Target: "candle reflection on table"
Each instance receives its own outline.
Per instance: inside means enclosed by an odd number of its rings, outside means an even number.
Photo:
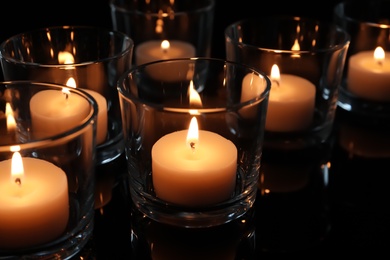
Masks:
[[[360,97],[376,101],[390,101],[390,90],[389,86],[390,78],[390,52],[385,52],[382,47],[378,46],[374,51],[364,51],[356,53],[349,58],[348,74],[347,75],[348,88],[351,92]]]
[[[264,149],[260,172],[261,174],[258,185],[258,195],[256,199],[256,234],[258,250],[272,253],[295,252],[318,246],[328,234],[330,229],[329,200],[329,179],[331,175],[331,166],[329,153],[332,148],[329,144],[323,147],[316,147],[309,151],[285,151]]]
[[[255,243],[254,222],[254,211],[251,210],[242,217],[229,223],[220,226],[209,228],[190,229],[171,226],[159,223],[144,217],[139,212],[134,211],[132,216],[133,252],[135,259],[164,259],[175,260],[190,259],[197,260],[201,259],[208,260],[222,259],[226,260],[243,259],[247,256],[253,255]]]
[[[370,125],[358,124],[346,121],[340,122],[338,134],[339,145],[346,151],[348,152],[350,157],[354,157],[356,156],[366,158],[390,158],[390,142],[389,127],[386,125]]]
[[[55,239],[61,235],[65,230],[68,222],[69,216],[68,187],[66,174],[60,168],[49,162],[38,158],[22,157],[17,146],[9,147],[13,153],[12,159],[5,160],[0,162],[0,248],[13,249],[17,248],[20,249],[45,243]]]
[[[272,192],[290,192],[297,191],[303,188],[308,184],[310,176],[311,166],[308,164],[295,164],[271,163],[263,162],[261,169],[260,177],[258,186],[262,195]]]

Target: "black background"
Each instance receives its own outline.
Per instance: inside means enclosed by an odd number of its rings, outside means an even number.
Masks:
[[[1,3],[2,14],[0,17],[0,41],[3,41],[15,34],[43,27],[69,25],[90,25],[102,27],[112,28],[109,0],[78,0],[56,1],[21,1],[9,0]],[[322,20],[328,20],[332,19],[332,12],[334,5],[340,1],[333,0],[323,1],[304,1],[300,0],[290,1],[278,1],[270,0],[266,1],[250,0],[229,1],[225,0],[216,0],[216,5],[213,31],[212,56],[216,58],[224,58],[224,39],[223,30],[230,24],[241,19],[245,18],[277,14],[312,17]]]

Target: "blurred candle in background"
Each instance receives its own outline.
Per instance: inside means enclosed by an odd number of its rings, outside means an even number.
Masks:
[[[385,52],[382,47],[378,47],[373,51],[363,51],[353,55],[349,58],[349,62],[347,78],[347,85],[349,90],[356,95],[360,97],[378,101],[390,101],[390,89],[389,85],[390,79],[390,52]]]
[[[150,62],[158,60],[194,57],[195,55],[195,48],[192,44],[182,41],[174,40],[170,41],[166,40],[161,41],[157,40],[150,40],[152,41],[147,41],[139,44],[135,52],[136,64],[139,65]]]

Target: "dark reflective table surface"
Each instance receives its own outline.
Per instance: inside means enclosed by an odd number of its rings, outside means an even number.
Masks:
[[[388,208],[390,204],[390,172],[389,168],[390,158],[389,134],[380,135],[389,128],[386,123],[370,123],[369,128],[361,118],[354,119],[348,114],[342,111],[337,116],[334,133],[330,144],[306,153],[290,153],[282,154],[264,150],[262,167],[258,193],[254,209],[240,219],[222,226],[206,229],[187,229],[167,226],[145,218],[131,208],[131,201],[127,185],[126,160],[123,156],[113,163],[97,169],[97,199],[94,235],[90,242],[75,259],[261,259],[270,255],[282,253],[289,255],[335,256],[341,253],[377,253],[386,252],[390,241],[390,214]]]
[[[286,255],[307,255],[313,258],[324,258],[343,255],[355,256],[364,253],[388,255],[390,240],[390,168],[390,123],[367,123],[371,119],[353,118],[349,115],[338,111],[334,134],[329,146],[312,153],[282,155],[264,151],[263,166],[255,208],[241,219],[219,227],[205,230],[188,230],[170,227],[146,219],[132,211],[127,184],[126,162],[123,155],[116,161],[97,168],[95,224],[94,234],[90,242],[74,259],[118,260],[129,259],[263,259],[270,255],[282,253]],[[14,34],[46,26],[82,24],[112,28],[108,0],[83,2],[70,0],[60,6],[37,2],[4,1],[3,8],[16,19],[10,20],[9,16],[3,15],[1,40],[4,40]],[[224,58],[224,43],[223,30],[229,24],[240,19],[261,14],[289,14],[331,19],[333,6],[340,0],[322,1],[270,1],[261,3],[261,8],[254,7],[252,0],[245,0],[233,5],[221,0],[217,0],[217,5],[214,24],[213,57]]]

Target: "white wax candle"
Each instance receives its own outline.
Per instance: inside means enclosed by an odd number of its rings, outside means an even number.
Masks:
[[[390,79],[390,52],[382,52],[383,57],[374,57],[374,51],[364,51],[351,56],[348,63],[347,86],[351,92],[360,97],[378,101],[390,101],[390,89],[389,85]]]
[[[153,40],[151,41],[147,41],[139,44],[135,51],[136,65],[140,65],[146,63],[159,60],[163,60],[181,58],[187,58],[194,57],[196,54],[195,47],[191,44],[186,42],[174,40],[172,41],[161,41]],[[178,75],[185,79],[187,75],[190,68],[186,63],[177,64],[175,65],[171,64],[170,63],[168,67],[167,64],[160,66],[157,65],[153,66],[153,71],[149,70],[149,73],[154,79],[159,80],[170,81],[179,80]],[[164,46],[163,42],[168,42],[166,46]]]
[[[281,74],[279,79],[274,80],[271,74],[272,84],[270,93],[266,119],[266,125],[265,127],[267,131],[282,132],[288,132],[304,130],[306,128],[310,125],[313,119],[315,104],[315,96],[316,88],[310,81],[298,76],[286,74]]]
[[[152,147],[152,176],[154,188],[157,196],[161,199],[168,202],[189,207],[196,207],[212,205],[221,202],[230,198],[234,191],[236,180],[237,156],[237,150],[235,146],[232,142],[217,134],[209,131],[199,130],[199,142],[193,150],[186,144],[187,130],[183,130],[168,134],[159,139]]]
[[[108,126],[107,109],[107,101],[104,96],[97,92],[93,90],[87,89],[81,89],[83,90],[90,94],[95,100],[98,106],[98,113],[96,137],[96,141],[98,145],[104,143],[107,137]],[[76,81],[75,81],[73,77],[69,78],[66,84],[67,86],[75,88],[77,87]]]
[[[17,184],[11,176],[11,171],[12,159],[6,160],[0,162],[0,248],[24,248],[48,242],[56,238],[64,232],[68,222],[69,214],[68,189],[66,174],[59,168],[53,164],[44,160],[33,158],[23,158],[24,175],[21,179],[21,183]]]
[[[30,99],[30,105],[32,125],[32,129],[35,136],[44,137],[55,135],[69,130],[82,123],[90,112],[90,105],[85,99],[75,94],[70,93],[67,98],[61,91],[53,90],[45,90],[37,93]]]

